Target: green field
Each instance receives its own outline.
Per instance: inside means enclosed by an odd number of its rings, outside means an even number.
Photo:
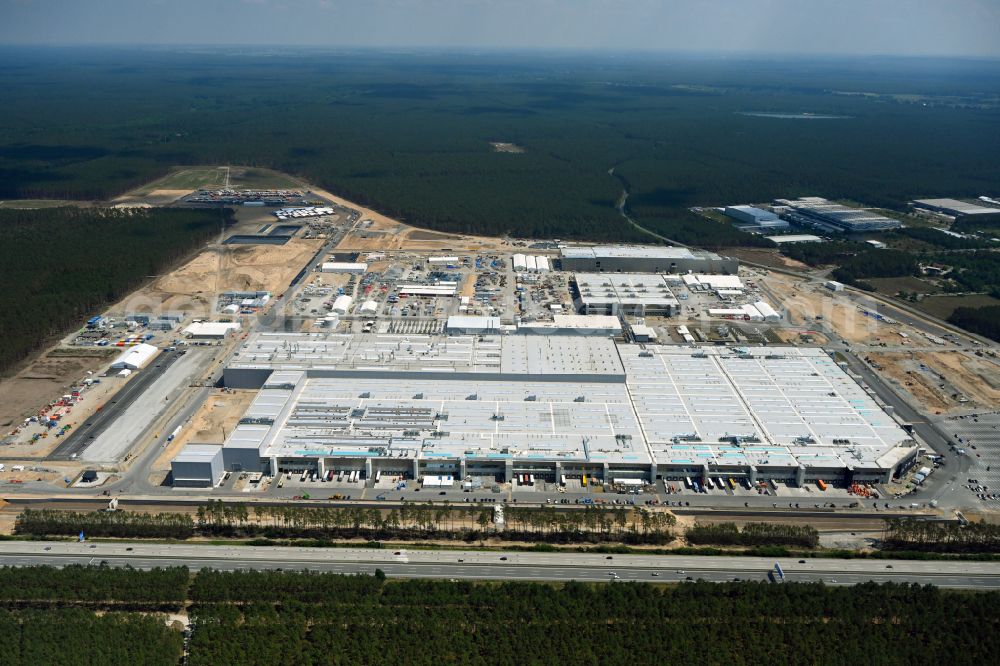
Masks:
[[[875,286],[879,292],[890,295],[894,295],[899,292],[926,294],[933,294],[941,291],[939,287],[930,281],[917,277],[907,276],[909,277],[889,278],[871,278],[866,281]]]
[[[156,190],[175,190],[196,189],[202,187],[220,188],[226,183],[226,169],[222,167],[179,167],[168,175],[157,179],[133,191],[132,194],[139,195],[148,194]]]
[[[946,319],[958,308],[962,307],[977,308],[1000,305],[1000,299],[987,295],[968,295],[960,296],[934,295],[922,299],[914,305],[920,309],[940,319]]]

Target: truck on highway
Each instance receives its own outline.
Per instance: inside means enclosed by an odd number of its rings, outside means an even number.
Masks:
[[[167,441],[170,442],[174,440],[178,436],[182,429],[182,426],[177,426],[171,433],[167,438]]]
[[[777,582],[784,582],[785,578],[783,571],[779,563],[776,562],[774,566],[774,577]]]

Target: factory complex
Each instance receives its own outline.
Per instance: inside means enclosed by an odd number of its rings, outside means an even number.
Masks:
[[[942,198],[944,199],[929,199],[912,201],[910,205],[915,209],[929,212],[953,219],[970,219],[978,221],[1000,221],[1000,207],[979,205],[953,199]]]
[[[820,197],[804,197],[796,200],[779,199],[775,201],[776,209],[781,211],[787,220],[802,225],[812,227],[831,233],[858,233],[890,230],[902,227],[902,222],[865,209],[857,208],[829,201]]]
[[[821,349],[789,347],[709,347],[637,344],[598,335],[500,335],[488,329],[480,335],[378,335],[253,332],[225,368],[226,387],[258,390],[255,399],[221,447],[192,443],[174,459],[174,478],[178,485],[214,485],[220,470],[264,473],[349,473],[371,485],[383,475],[407,479],[488,477],[503,483],[524,474],[560,484],[568,478],[623,484],[650,482],[660,479],[705,479],[718,475],[749,483],[772,480],[800,485],[808,481],[885,483],[898,467],[916,456],[918,448],[905,429]]]
[[[561,248],[561,260],[563,271],[588,272],[669,273],[674,274],[691,272],[734,274],[738,271],[738,260],[734,258],[724,257],[711,252],[678,247],[597,246],[590,247],[570,247]]]

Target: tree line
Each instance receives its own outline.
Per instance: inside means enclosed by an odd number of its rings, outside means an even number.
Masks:
[[[157,568],[147,571],[73,565],[60,568],[48,566],[24,567],[0,567],[0,606],[9,608],[80,605],[92,608],[106,608],[144,610],[178,610],[184,602],[190,581],[187,567]]]
[[[882,547],[887,550],[965,553],[1000,553],[1000,525],[992,524],[982,521],[965,524],[924,521],[913,519],[892,519],[885,522]]]
[[[761,660],[777,663],[841,664],[846,655],[859,655],[878,664],[948,663],[981,665],[1000,649],[1000,593],[991,590],[970,594],[928,586],[871,583],[830,588],[820,583],[691,583],[664,587],[645,583],[560,584],[426,580],[388,580],[378,574],[353,576],[298,571],[201,571],[190,577],[185,569],[151,572],[103,567],[79,567],[64,576],[47,567],[16,569],[28,581],[23,596],[76,604],[101,597],[72,579],[76,575],[109,586],[105,597],[138,599],[141,583],[150,583],[147,601],[157,596],[174,601],[178,586],[189,609],[192,630],[185,657],[188,665],[319,664],[522,664],[581,663],[588,664],[685,663],[695,656],[711,663],[741,664]],[[17,665],[178,664],[184,643],[181,631],[166,624],[155,602],[126,613],[95,607],[21,608],[21,600],[0,596],[0,662]],[[15,578],[0,568],[0,582]]]
[[[819,533],[813,526],[807,526],[760,522],[746,523],[742,528],[731,522],[729,523],[707,524],[697,523],[685,531],[685,538],[689,543],[698,545],[743,546],[794,546],[808,548],[816,548],[819,544]]]
[[[187,539],[195,535],[194,523],[190,514],[164,513],[153,514],[141,512],[111,511],[76,512],[51,509],[26,509],[16,518],[14,530],[18,535],[47,536],[53,535],[76,536],[82,531],[86,537],[153,538]]]
[[[592,585],[570,582],[560,586],[514,582],[490,584],[420,580],[381,582],[378,578],[303,573],[201,572],[192,588],[194,622],[189,661],[192,666],[269,663],[322,664],[510,664],[593,664],[686,663],[694,658],[711,663],[742,664],[761,660],[773,663],[841,664],[845,655],[858,655],[879,664],[929,663],[937,659],[976,665],[1000,647],[1000,594],[993,591],[970,595],[911,585],[877,584],[830,588],[818,583],[696,583],[662,588],[643,583]]]
[[[577,510],[559,510],[554,507],[505,507],[505,527],[499,532],[493,524],[493,509],[432,504],[403,503],[399,508],[381,509],[357,506],[335,507],[314,507],[291,504],[269,506],[249,505],[218,500],[199,505],[195,514],[93,511],[87,513],[48,509],[23,511],[15,520],[15,534],[38,536],[75,536],[81,532],[92,537],[189,539],[193,536],[332,539],[341,538],[362,538],[370,540],[402,539],[406,540],[441,539],[472,541],[498,536],[511,540],[554,543],[595,543],[666,544],[673,538],[672,528],[677,521],[671,513],[639,507],[588,507]]]
[[[50,337],[82,325],[84,320],[125,295],[150,276],[158,273],[219,232],[221,225],[231,223],[232,210],[156,209],[122,209],[66,207],[28,210],[0,209],[0,310],[5,314],[0,320],[0,373],[26,358]]]

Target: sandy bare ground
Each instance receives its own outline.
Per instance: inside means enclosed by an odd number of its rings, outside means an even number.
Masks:
[[[213,392],[194,414],[189,423],[185,424],[181,432],[161,453],[151,467],[151,471],[169,471],[171,461],[188,443],[209,444],[222,444],[226,435],[232,432],[241,417],[256,395],[256,391],[248,390],[235,390],[227,391],[220,390]]]
[[[19,424],[24,419],[37,413],[38,409],[65,394],[70,386],[86,377],[87,371],[95,372],[109,363],[114,354],[107,356],[88,355],[85,351],[78,356],[49,356],[54,348],[50,348],[13,376],[0,381],[0,435],[6,435],[9,429]]]
[[[882,377],[890,380],[903,394],[909,394],[913,401],[926,411],[942,413],[957,409],[958,405],[946,396],[946,391],[940,388],[933,378],[918,370],[918,365],[929,354],[893,353],[872,353],[867,355],[883,368],[878,372]]]
[[[917,333],[905,326],[884,324],[862,314],[848,297],[785,275],[771,273],[762,281],[778,298],[777,309],[787,309],[789,323],[807,330],[817,330],[816,316],[822,317],[822,324],[832,329],[841,337],[852,343],[874,343],[881,337],[898,336],[899,331],[908,332],[912,338]]]
[[[996,408],[1000,403],[1000,367],[988,360],[958,352],[935,352],[919,355],[924,363],[937,372],[947,377],[949,381],[971,401],[966,407],[975,406]]]
[[[283,292],[292,279],[322,246],[322,239],[305,240],[296,238],[283,245],[211,245],[182,266],[129,296],[111,309],[116,312],[133,311],[184,311],[196,316],[213,317],[218,316],[213,309],[214,297],[223,291],[232,290]]]
[[[867,355],[884,368],[880,373],[889,379],[901,390],[907,393],[926,410],[944,414],[965,411],[971,408],[996,408],[1000,403],[1000,370],[990,361],[957,351],[893,353],[872,353]],[[920,368],[921,363],[938,375],[946,378],[945,387],[939,386],[942,382],[935,376]],[[960,404],[952,395],[956,390],[970,401]]]

